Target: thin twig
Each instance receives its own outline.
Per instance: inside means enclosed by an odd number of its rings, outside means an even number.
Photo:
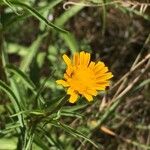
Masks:
[[[144,68],[144,69],[141,70],[141,74],[140,74],[127,86],[117,97],[113,98],[109,105],[113,103],[115,101],[119,99],[125,95],[135,84],[136,82],[137,84],[137,82],[140,78],[146,71],[150,66],[150,60],[149,60]]]
[[[140,51],[140,52],[136,58],[130,69],[130,71],[136,66],[139,61],[144,50],[144,48],[148,43],[150,40],[150,33],[145,41],[143,46],[141,50]],[[114,95],[113,100],[116,96],[117,98],[117,96],[121,91],[124,87],[126,83],[128,80],[127,76],[123,81],[121,85],[119,87],[117,91]]]
[[[94,4],[90,3],[82,2],[72,2],[74,1],[65,2],[63,6],[64,9],[68,9],[68,6],[73,5],[79,6],[90,7],[98,7],[106,5],[110,5],[118,3],[120,3],[120,0],[115,0],[117,1],[103,3]]]
[[[143,65],[149,58],[150,60],[150,54],[149,54],[147,55],[146,55],[144,59],[143,59],[136,65],[128,72],[115,84],[113,84],[115,85],[111,87],[111,91],[113,89],[121,83],[124,79],[130,75],[132,74],[130,73],[132,73],[137,69]]]

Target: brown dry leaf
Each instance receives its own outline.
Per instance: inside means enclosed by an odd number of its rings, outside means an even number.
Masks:
[[[112,136],[116,136],[116,134],[112,131],[106,127],[105,126],[101,126],[100,129],[102,131],[106,133],[107,134],[111,135]]]

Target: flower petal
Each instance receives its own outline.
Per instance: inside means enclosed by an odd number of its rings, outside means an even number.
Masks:
[[[106,86],[99,85],[94,87],[96,90],[104,91],[106,88]]]
[[[67,91],[67,95],[68,94],[70,95],[74,93],[74,91],[70,86]]]
[[[100,85],[109,86],[110,85],[110,81],[96,81],[96,85]]]
[[[99,93],[95,90],[97,89],[88,89],[87,92],[90,96],[91,95],[95,96]]]
[[[90,61],[90,53],[85,53],[84,65],[87,67]]]
[[[95,73],[96,72],[100,70],[104,67],[105,67],[105,64],[103,62],[99,61],[98,62],[95,66],[94,69]]]
[[[105,82],[98,83],[93,87],[97,90],[105,90],[106,88],[106,87],[110,85],[110,81]]]
[[[79,66],[80,60],[79,53],[75,53],[73,57],[73,65],[77,66],[78,64]]]
[[[89,102],[92,101],[93,101],[93,97],[89,94],[85,94],[87,93],[83,94],[83,95]]]
[[[78,98],[78,94],[76,94],[75,92],[71,94],[69,100],[70,103],[75,103],[76,102]]]
[[[80,53],[80,65],[83,65],[84,63],[85,56],[85,52],[83,51],[81,52]]]
[[[113,77],[113,74],[110,72],[103,74],[98,76],[98,77],[95,78],[100,81],[104,81],[109,79]]]
[[[70,66],[71,65],[71,61],[69,57],[65,54],[63,56],[64,62],[68,65],[66,66]]]
[[[101,68],[97,68],[95,71],[96,76],[98,76],[107,72],[108,72],[108,67],[105,67]]]
[[[68,76],[71,76],[72,72],[73,74],[73,69],[70,65],[70,67],[67,67],[66,72]]]
[[[69,85],[66,81],[62,80],[57,80],[56,83],[59,84],[63,85],[64,87],[68,87]]]
[[[64,79],[68,80],[69,78],[68,74],[66,73],[64,73]]]
[[[90,65],[89,66],[90,69],[94,69],[95,65],[95,62],[91,61]]]

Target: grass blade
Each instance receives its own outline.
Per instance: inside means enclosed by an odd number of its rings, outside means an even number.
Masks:
[[[18,102],[17,98],[13,92],[9,87],[10,86],[7,86],[4,82],[0,80],[0,89],[6,93],[10,98],[11,101],[14,106],[16,113],[22,110],[20,104]],[[20,123],[23,128],[24,125],[23,118],[22,114],[18,114],[18,118]]]
[[[4,27],[3,29],[4,31],[8,29],[10,27],[12,27],[12,24],[17,22],[18,21],[25,19],[31,16],[32,16],[32,14],[27,12],[24,13],[24,14],[17,16],[9,17],[11,18],[7,17],[11,14],[6,13],[8,14],[3,14],[5,15],[3,19],[3,23],[2,23]],[[42,13],[46,10],[50,10],[62,1],[63,0],[57,0],[50,2],[48,5],[41,7],[38,9],[36,10],[41,13]]]
[[[50,22],[41,15],[39,13],[37,10],[24,3],[17,1],[7,1],[7,4],[5,2],[4,0],[4,4],[9,5],[8,4],[8,2],[10,7],[11,4],[14,5],[18,6],[27,10],[34,16],[39,20],[43,22],[48,26],[55,29],[56,30],[63,33],[67,33],[69,32],[57,26]]]
[[[60,127],[66,131],[70,134],[76,137],[80,137],[91,143],[94,147],[98,149],[98,146],[91,140],[85,136],[85,135],[78,131],[60,122],[59,123]]]
[[[9,71],[14,73],[15,74],[21,79],[22,79],[22,80],[25,84],[26,86],[32,90],[34,90],[36,88],[34,84],[26,75],[27,74],[25,74],[20,70],[16,67],[12,65],[6,65],[6,67]]]

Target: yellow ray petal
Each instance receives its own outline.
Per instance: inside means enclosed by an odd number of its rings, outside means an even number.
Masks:
[[[71,61],[69,57],[65,54],[63,56],[64,62],[68,65],[66,66],[70,66],[71,65]]]
[[[85,52],[83,51],[81,52],[80,53],[80,65],[83,65],[84,63],[85,56]]]
[[[90,53],[85,53],[84,64],[85,66],[89,66],[88,65],[90,61]]]
[[[74,91],[70,86],[67,91],[67,94],[72,95],[70,94],[74,94]]]
[[[101,67],[103,68],[98,68],[94,70],[94,71],[96,75],[97,76],[105,73],[108,72],[108,67]]]
[[[69,85],[66,81],[62,80],[57,80],[56,83],[59,84],[63,85],[64,87],[68,87]]]
[[[89,66],[90,69],[94,69],[95,65],[95,62],[91,61],[90,65]]]
[[[90,96],[91,95],[95,96],[99,93],[94,89],[88,89],[87,92]]]
[[[96,90],[104,91],[106,88],[107,87],[102,85],[98,85],[94,87]]]
[[[99,87],[103,87],[110,86],[110,82],[105,82],[107,83],[98,83],[94,86]]]
[[[107,80],[113,77],[113,76],[111,72],[109,72],[98,76],[97,78],[96,76],[96,80],[103,81]]]
[[[105,65],[103,62],[99,61],[98,62],[95,66],[94,69],[95,73],[96,72],[99,70],[101,70]]]
[[[66,73],[64,73],[64,79],[68,80],[69,78],[68,74]]]
[[[78,66],[80,62],[79,53],[75,53],[73,57],[73,65],[77,66],[77,64]]]
[[[93,97],[89,94],[85,94],[87,93],[83,94],[83,95],[89,102],[92,101],[93,101]]]
[[[70,65],[68,68],[67,66],[66,72],[68,76],[71,76],[72,72],[73,74],[73,69]]]
[[[76,94],[75,92],[71,94],[69,100],[70,103],[75,103],[76,102],[78,98],[78,94]]]
[[[105,86],[109,86],[110,85],[110,81],[105,81],[105,82],[100,80],[98,81],[96,81],[96,85],[100,86],[99,85]]]

